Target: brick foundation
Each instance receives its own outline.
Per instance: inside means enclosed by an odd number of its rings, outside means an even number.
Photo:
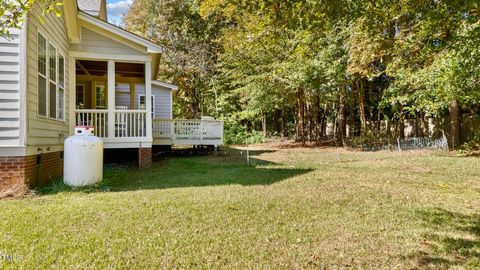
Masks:
[[[138,167],[141,169],[150,167],[152,164],[152,148],[139,148],[138,151]]]
[[[15,157],[0,157],[0,198],[12,196],[17,196],[25,193],[30,188],[45,185],[56,179],[62,177],[63,171],[63,163],[62,152],[52,152],[38,155]]]

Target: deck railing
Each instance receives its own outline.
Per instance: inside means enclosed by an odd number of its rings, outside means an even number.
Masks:
[[[126,138],[147,137],[146,130],[146,111],[132,110],[117,110],[114,112],[115,118],[115,137],[120,138]]]
[[[75,124],[80,125],[93,126],[95,135],[104,138],[133,138],[131,139],[151,137],[147,132],[147,112],[144,110],[113,110],[113,117],[114,124],[110,127],[112,130],[109,129],[109,110],[80,109],[75,111]],[[155,139],[169,139],[179,143],[188,143],[197,144],[210,143],[213,141],[221,143],[223,139],[223,121],[216,120],[184,119],[152,119],[152,132],[151,136]]]
[[[75,110],[75,125],[88,126],[94,126],[94,134],[99,137],[108,137],[108,110],[83,109],[81,110]]]
[[[223,140],[223,121],[215,120],[186,119],[153,119],[153,138],[185,140],[196,140],[201,143],[204,140]]]
[[[76,120],[75,125],[93,126],[95,135],[102,138],[109,137],[109,133],[115,138],[132,138],[147,137],[146,124],[146,110],[114,110],[113,115],[114,121],[113,130],[109,130],[108,110],[98,110],[83,109],[74,111],[76,115],[75,118]]]

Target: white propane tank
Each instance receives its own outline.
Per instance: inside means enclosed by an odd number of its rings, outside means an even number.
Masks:
[[[93,134],[93,127],[87,126],[76,126],[74,135],[67,138],[64,144],[64,183],[70,186],[77,187],[91,185],[102,181],[103,169],[103,141]]]

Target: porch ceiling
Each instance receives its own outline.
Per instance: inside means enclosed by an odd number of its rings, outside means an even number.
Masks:
[[[107,61],[77,60],[76,63],[76,74],[79,75],[102,76],[107,76]],[[145,78],[144,66],[143,64],[133,63],[115,62],[115,73],[122,77]]]

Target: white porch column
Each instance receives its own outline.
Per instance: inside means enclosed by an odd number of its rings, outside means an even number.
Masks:
[[[149,138],[153,138],[152,129],[152,115],[151,108],[152,110],[151,97],[151,63],[150,61],[145,63],[145,101],[147,113],[146,118],[146,137]]]
[[[76,79],[75,62],[75,58],[69,57],[68,60],[69,83],[68,88],[68,102],[66,107],[68,108],[68,113],[69,127],[68,136],[73,135],[74,131],[74,127],[76,122],[76,116],[75,112],[76,106]]]
[[[110,138],[114,138],[115,136],[115,116],[114,112],[115,106],[115,63],[113,60],[109,60],[108,63],[108,69],[107,92],[108,90],[107,97],[108,119],[108,137]]]

